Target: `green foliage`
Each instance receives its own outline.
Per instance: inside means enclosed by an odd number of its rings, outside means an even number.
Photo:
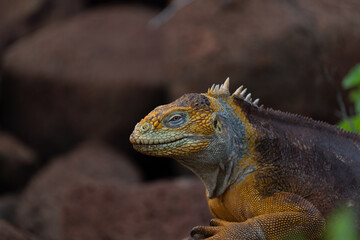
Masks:
[[[357,114],[360,114],[360,85],[359,83],[359,88],[356,90],[351,91],[349,95],[351,101],[353,101],[355,105],[355,110]],[[360,75],[359,78],[360,80]]]
[[[351,69],[347,76],[346,75],[343,81],[343,86],[345,89],[349,89],[355,87],[359,87],[360,85],[360,64],[357,64],[356,66]]]
[[[360,239],[357,233],[356,218],[356,213],[354,209],[350,208],[343,207],[334,211],[330,216],[327,221],[327,226],[325,234],[325,239],[328,240],[339,240],[343,239],[350,240],[356,240]]]
[[[349,131],[354,131],[360,133],[360,64],[357,65],[351,69],[347,76],[343,79],[343,85],[344,89],[349,89],[351,90],[349,94],[350,101],[354,103],[356,115],[343,120],[339,124],[339,126]]]
[[[348,118],[342,121],[338,124],[339,126],[340,127],[348,131],[354,131],[360,133],[360,115],[359,115]]]

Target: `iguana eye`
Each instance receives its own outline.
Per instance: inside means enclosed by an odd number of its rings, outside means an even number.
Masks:
[[[177,128],[182,126],[188,121],[188,117],[186,113],[184,112],[178,112],[171,114],[164,119],[163,121],[163,125],[169,128]]]
[[[179,115],[176,115],[172,116],[169,120],[169,122],[177,122],[181,120],[181,116]]]

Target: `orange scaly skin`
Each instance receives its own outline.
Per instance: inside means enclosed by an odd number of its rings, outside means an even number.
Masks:
[[[252,102],[250,96],[245,97],[242,87],[230,96],[228,79],[223,85],[212,87],[207,94],[187,94],[172,103],[158,107],[138,123],[130,137],[131,142],[136,150],[149,155],[174,158],[194,172],[205,184],[210,210],[216,218],[212,220],[210,226],[199,226],[192,229],[192,234],[210,240],[267,239],[293,239],[299,234],[309,239],[321,239],[326,216],[333,207],[342,203],[358,208],[360,197],[360,136],[347,133],[333,126],[303,117],[257,107],[257,101]]]

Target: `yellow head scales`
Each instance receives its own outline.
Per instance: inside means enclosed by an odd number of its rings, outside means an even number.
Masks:
[[[177,100],[169,104],[158,107],[151,112],[137,124],[129,140],[133,143],[135,149],[148,155],[173,157],[194,153],[202,150],[206,148],[208,144],[207,136],[212,135],[215,131],[212,118],[212,113],[218,108],[215,102],[201,94],[187,94]]]

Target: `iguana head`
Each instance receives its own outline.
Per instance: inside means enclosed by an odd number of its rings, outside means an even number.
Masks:
[[[190,155],[205,150],[213,139],[216,131],[220,129],[220,125],[214,120],[215,113],[219,107],[214,101],[205,95],[201,94],[186,94],[172,103],[157,107],[136,125],[135,129],[130,138],[130,140],[136,150],[145,154],[157,156],[171,157],[175,158]]]
[[[249,138],[253,133],[251,127],[242,111],[240,107],[236,102],[241,99],[255,106],[259,100],[251,101],[251,94],[245,97],[246,89],[239,88],[234,94],[230,96],[229,89],[229,82],[228,78],[222,86],[214,85],[208,90],[207,94],[195,94],[197,93],[186,94],[180,98],[169,104],[157,107],[138,123],[130,137],[130,140],[135,150],[148,155],[173,158],[192,170],[203,180],[210,177],[208,172],[216,172],[215,180],[220,175],[219,171],[232,171],[236,166],[235,162],[248,155],[249,149]],[[208,191],[215,191],[215,189],[208,189]],[[207,187],[208,188],[215,188],[215,186]]]

